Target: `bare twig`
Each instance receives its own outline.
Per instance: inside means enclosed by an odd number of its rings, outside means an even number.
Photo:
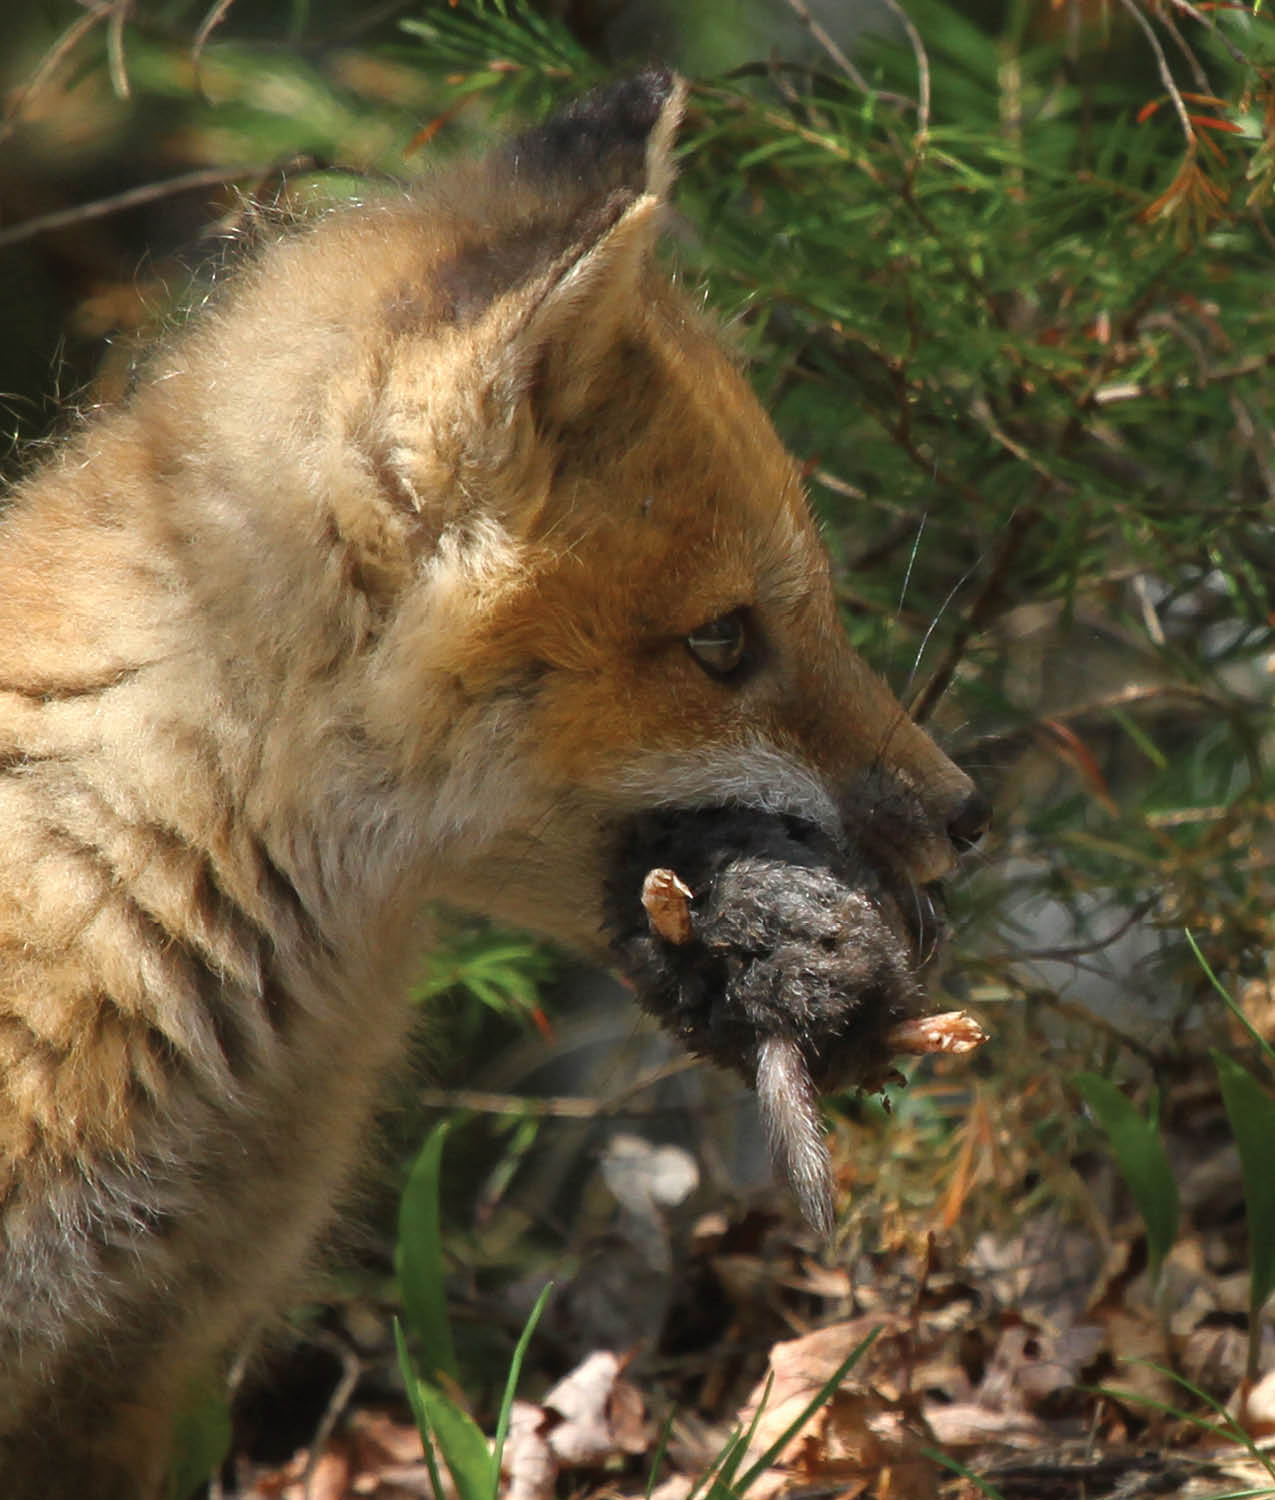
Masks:
[[[216,0],[206,13],[196,32],[192,43],[191,58],[196,75],[198,77],[202,53],[211,34],[222,22],[233,4],[235,0]]]
[[[809,63],[770,57],[763,61],[738,64],[720,75],[727,80],[751,77],[762,77],[773,81],[790,72],[798,73],[804,78],[817,79],[824,82],[840,84],[842,79],[838,75],[824,68],[815,67]],[[873,87],[871,96],[882,104],[915,113],[916,99],[889,90]],[[791,90],[785,86],[781,91],[785,98],[789,97]]]
[[[1171,382],[1151,383],[1132,381],[1119,382],[1101,387],[1094,391],[1091,400],[1099,407],[1137,399],[1149,398],[1160,400],[1169,399],[1173,392],[1238,379],[1255,374],[1275,364],[1275,354],[1267,353],[1248,357],[1231,365],[1202,370],[1196,377],[1180,376]]]
[[[1209,16],[1187,0],[1169,0],[1170,5],[1210,31],[1213,35],[1229,53],[1233,61],[1246,66],[1250,64],[1250,60],[1243,50],[1235,44],[1221,27]]]
[[[298,158],[284,163],[247,164],[239,167],[202,169],[157,182],[145,184],[108,197],[36,217],[0,230],[0,248],[24,242],[43,234],[126,210],[179,193],[297,169],[308,164],[308,158]]]
[[[1158,15],[1162,25],[1175,42],[1185,58],[1190,69],[1198,92],[1205,95],[1212,95],[1214,90],[1194,50],[1186,40],[1170,14],[1165,10],[1160,10]]]
[[[910,714],[918,722],[924,722],[948,687],[970,640],[990,616],[1013,561],[1028,531],[1038,518],[1035,507],[1025,505],[1011,516],[992,561],[984,584],[950,642],[940,662],[909,707]]]
[[[812,475],[813,480],[826,489],[845,498],[855,500],[867,500],[867,492],[855,486],[824,469],[818,469]]]
[[[885,0],[886,5],[899,22],[907,36],[915,58],[918,76],[917,123],[917,145],[922,144],[927,133],[931,107],[931,77],[929,59],[920,34],[911,18],[898,0]]]
[[[1144,14],[1137,0],[1120,0],[1120,3],[1144,33],[1155,58],[1159,77],[1174,106],[1189,148],[1193,153],[1197,144],[1196,134],[1180,90],[1168,64],[1166,56],[1154,29]]]
[[[108,69],[113,91],[119,100],[131,99],[131,88],[126,67],[123,40],[124,25],[132,6],[132,0],[114,0],[107,27],[107,47]]]
[[[0,143],[13,131],[27,103],[45,87],[62,63],[94,25],[112,13],[111,0],[86,0],[86,14],[74,21],[48,49],[25,85],[12,94],[0,132]]]
[[[476,1090],[422,1088],[417,1091],[417,1098],[426,1106],[451,1110],[462,1109],[484,1114],[525,1115],[534,1118],[550,1118],[591,1120],[615,1114],[638,1115],[666,1113],[663,1109],[653,1106],[639,1109],[629,1102],[636,1096],[681,1073],[703,1066],[699,1059],[686,1054],[641,1075],[631,1083],[607,1098],[568,1096],[529,1097]]]
[[[362,1362],[358,1355],[347,1343],[328,1334],[319,1334],[315,1340],[335,1355],[341,1364],[342,1374],[333,1391],[311,1439],[301,1481],[303,1500],[312,1500],[316,1492],[314,1483],[319,1463],[335,1428],[349,1404],[363,1372]]]
[[[971,402],[969,410],[976,422],[1001,446],[1019,461],[1029,467],[1052,488],[1064,493],[1069,492],[1072,486],[1052,473],[1024,447],[1008,435],[999,425],[987,400],[980,396]]]
[[[1085,943],[1032,949],[1024,948],[998,953],[975,955],[977,962],[993,966],[1009,963],[1056,961],[1064,962],[1075,959],[1089,958],[1118,941],[1141,921],[1156,906],[1159,895],[1143,900],[1130,909],[1125,918],[1107,935]]]
[[[876,92],[870,83],[830,35],[814,17],[803,0],[787,0],[787,4],[817,43],[860,91],[871,96]]]

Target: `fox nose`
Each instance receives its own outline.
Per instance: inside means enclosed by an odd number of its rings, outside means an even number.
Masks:
[[[949,839],[959,854],[974,847],[985,834],[990,823],[992,810],[990,804],[984,795],[975,788],[949,817],[947,828]]]

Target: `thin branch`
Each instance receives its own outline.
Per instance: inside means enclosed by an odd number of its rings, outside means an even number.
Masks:
[[[1252,356],[1228,366],[1200,371],[1195,377],[1181,375],[1171,382],[1152,383],[1133,381],[1119,382],[1103,386],[1094,391],[1091,400],[1100,407],[1143,398],[1161,400],[1170,399],[1174,391],[1200,388],[1207,385],[1238,379],[1258,373],[1275,365],[1275,352]]]
[[[990,616],[1014,560],[1028,532],[1039,517],[1035,506],[1025,506],[1012,514],[993,560],[983,586],[949,644],[940,663],[909,706],[909,713],[918,723],[924,722],[948,687],[971,639]]]
[[[179,193],[297,169],[309,164],[309,158],[295,158],[290,161],[252,164],[237,167],[201,169],[172,178],[139,186],[108,197],[36,217],[0,230],[0,249],[27,241],[43,234],[126,210]]]
[[[1229,53],[1233,61],[1248,67],[1251,61],[1241,48],[1237,46],[1214,20],[1187,0],[1169,0],[1170,5],[1186,14],[1209,31]]]
[[[420,1102],[430,1107],[452,1110],[463,1109],[476,1113],[524,1115],[535,1118],[592,1119],[620,1113],[628,1115],[660,1114],[667,1111],[655,1106],[638,1107],[628,1102],[637,1095],[673,1077],[701,1066],[700,1059],[685,1055],[646,1073],[608,1098],[577,1096],[528,1097],[474,1090],[424,1088],[417,1090],[416,1096]]]
[[[1185,58],[1191,70],[1198,92],[1205,95],[1213,95],[1214,90],[1195,52],[1180,31],[1172,17],[1166,11],[1160,11],[1159,16],[1161,23],[1175,42]]]
[[[864,95],[872,95],[876,92],[863,74],[853,63],[832,37],[814,17],[803,0],[786,0],[787,4],[818,44]]]
[[[131,88],[126,67],[123,40],[124,25],[132,6],[132,0],[114,0],[107,28],[107,49],[108,69],[113,91],[118,99],[126,101],[131,98]]]
[[[1145,898],[1130,908],[1124,919],[1106,936],[1077,944],[1037,948],[1019,948],[998,953],[975,954],[976,961],[991,966],[1020,962],[1061,961],[1088,958],[1117,942],[1153,910],[1160,898],[1158,894],[1153,897]]]
[[[1161,1055],[1149,1045],[1088,1006],[1068,1000],[1051,991],[1029,990],[1024,987],[1023,994],[1028,998],[1052,1010],[1065,1019],[1080,1022],[1111,1037],[1132,1055],[1140,1058],[1154,1069],[1162,1060]]]
[[[363,1374],[363,1363],[356,1351],[344,1341],[330,1334],[318,1334],[314,1341],[331,1351],[340,1362],[342,1373],[330,1396],[320,1420],[311,1437],[306,1462],[300,1479],[303,1500],[314,1500],[318,1493],[316,1481],[318,1467],[338,1423],[345,1412]]]
[[[198,77],[203,50],[211,34],[222,22],[233,4],[235,0],[215,0],[198,27],[192,43],[191,59],[196,76]]]
[[[1143,31],[1155,58],[1160,79],[1172,101],[1190,150],[1194,151],[1197,143],[1195,130],[1190,120],[1185,102],[1167,61],[1166,56],[1154,29],[1135,0],[1119,0],[1123,7]]]
[[[823,68],[780,58],[769,58],[764,61],[738,64],[721,75],[724,79],[733,80],[738,78],[759,77],[774,80],[780,75],[794,72],[807,79],[816,79],[822,82],[840,85],[842,81],[837,75]],[[873,88],[871,92],[874,99],[884,104],[915,113],[916,99],[885,89]]]
[[[817,469],[810,477],[822,487],[844,498],[860,501],[868,500],[868,495],[866,491],[844,480],[825,469]],[[912,524],[909,517],[908,524]]]
[[[0,143],[14,130],[27,103],[43,89],[65,59],[81,40],[98,22],[112,13],[111,0],[86,0],[87,13],[72,23],[49,48],[26,84],[14,93],[7,108],[4,121],[0,126]]]
[[[1025,448],[1006,433],[996,421],[990,405],[986,399],[980,396],[971,402],[969,409],[974,420],[1002,447],[1020,462],[1028,466],[1054,489],[1062,493],[1070,492],[1073,486],[1052,473]]]
[[[900,23],[907,36],[915,58],[918,76],[917,123],[917,136],[918,144],[922,143],[927,134],[931,108],[931,74],[929,60],[921,35],[910,17],[898,0],[885,0],[887,7]]]

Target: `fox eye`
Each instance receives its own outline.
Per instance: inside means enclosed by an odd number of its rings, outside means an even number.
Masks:
[[[695,628],[686,638],[687,645],[700,664],[714,676],[729,677],[748,661],[748,642],[743,610],[737,609]]]

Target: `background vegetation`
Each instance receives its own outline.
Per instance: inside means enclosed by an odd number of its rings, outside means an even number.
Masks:
[[[976,1067],[919,1069],[886,1116],[872,1101],[833,1101],[847,1211],[835,1264],[851,1271],[819,1302],[808,1245],[763,1188],[745,1112],[717,1080],[690,1080],[600,987],[521,939],[463,925],[421,988],[449,1019],[430,1047],[438,1089],[406,1099],[388,1126],[406,1165],[430,1108],[466,1106],[444,1178],[445,1228],[471,1390],[492,1389],[547,1264],[579,1288],[616,1225],[654,1224],[661,1249],[627,1267],[624,1293],[659,1339],[652,1397],[722,1416],[785,1329],[875,1306],[867,1287],[966,1278],[993,1253],[1074,1264],[1081,1284],[1070,1322],[1106,1332],[1049,1398],[1111,1443],[1167,1444],[1145,1400],[1190,1405],[1194,1398],[1129,1363],[1146,1353],[1219,1402],[1271,1368],[1245,1270],[1275,1237],[1275,1223],[1245,1224],[1242,1181],[1209,1050],[1222,1048],[1268,1079],[1209,980],[1210,969],[1260,1036],[1273,1034],[1271,689],[1275,562],[1275,17],[1269,6],[1177,0],[1018,0],[810,10],[799,0],[676,9],[571,0],[532,6],[266,0],[20,0],[5,14],[0,62],[0,383],[13,464],[55,425],[60,399],[108,400],[125,386],[133,341],[190,294],[192,272],[266,200],[307,205],[412,176],[652,53],[693,73],[671,259],[728,324],[827,521],[849,632],[995,800],[996,828],[951,898],[958,939],[943,984],[995,1032]],[[389,1239],[374,1226],[286,1374],[301,1389],[327,1357],[391,1400]],[[691,1140],[709,1186],[684,1209],[616,1207],[595,1181],[596,1154],[620,1124],[655,1144]],[[1114,1082],[1165,1149],[1175,1213],[1125,1192],[1103,1146],[1103,1081]],[[1005,1316],[1057,1333],[1058,1312],[983,1287],[958,1363],[983,1406]],[[799,1313],[777,1279],[741,1298],[720,1265],[725,1252],[804,1277]],[[585,1335],[545,1322],[546,1370],[601,1340],[599,1314],[575,1310]],[[282,1424],[276,1404],[264,1435],[243,1417],[241,1448],[273,1456],[311,1433]],[[1125,1399],[1090,1408],[1075,1392],[1089,1379],[1122,1380]]]

